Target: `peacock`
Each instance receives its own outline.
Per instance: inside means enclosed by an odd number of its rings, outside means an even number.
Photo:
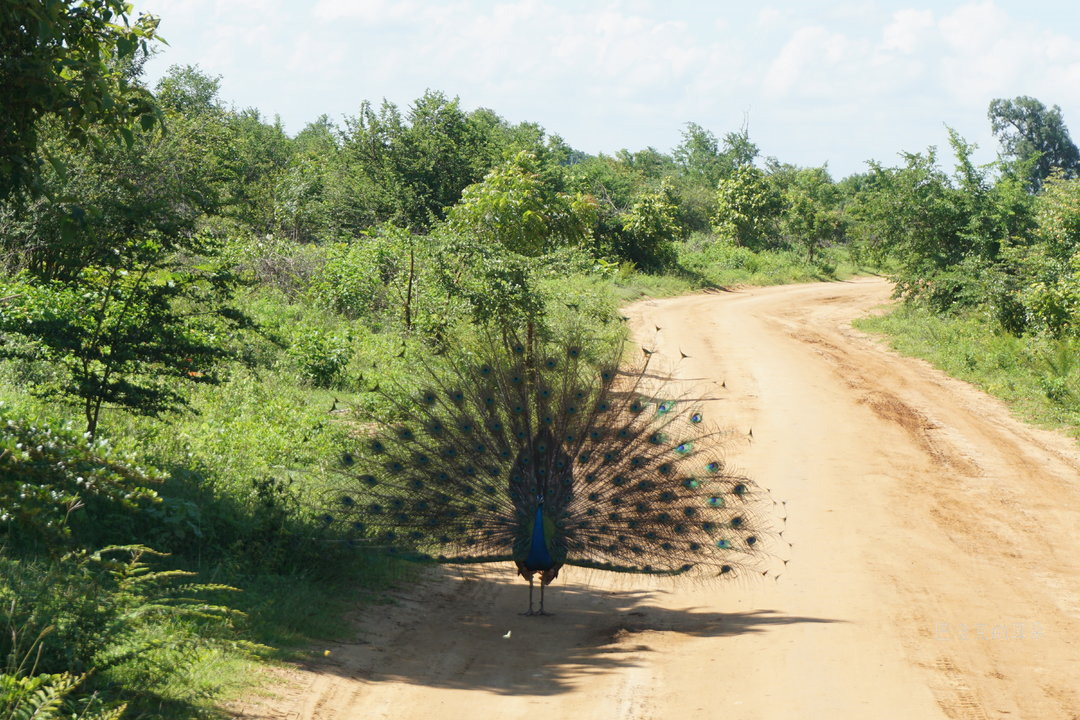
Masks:
[[[771,556],[765,541],[778,535],[770,495],[726,465],[719,451],[725,434],[707,422],[694,402],[661,396],[671,383],[650,369],[651,351],[643,348],[643,359],[630,369],[622,364],[623,347],[597,357],[597,343],[585,342],[578,332],[550,341],[503,331],[480,345],[482,349],[437,363],[417,363],[418,390],[404,399],[400,388],[381,391],[401,421],[383,424],[342,457],[344,481],[335,489],[326,518],[343,526],[357,542],[443,563],[513,562],[520,576],[529,581],[528,615],[544,615],[544,589],[567,566],[663,576],[735,577],[748,571],[767,575],[763,562]],[[539,608],[534,610],[534,582],[540,579]]]

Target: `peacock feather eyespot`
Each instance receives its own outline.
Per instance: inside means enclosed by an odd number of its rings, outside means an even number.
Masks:
[[[375,515],[380,515],[384,512],[385,508],[381,504],[377,503],[373,503],[368,506],[368,513]]]
[[[462,466],[461,471],[464,476],[469,478],[474,477],[478,474],[477,468],[470,464]]]
[[[472,497],[476,492],[475,488],[470,486],[465,486],[461,491],[465,497]],[[468,506],[471,507],[476,507],[474,506]]]
[[[701,550],[701,545],[696,542],[690,542],[687,548],[693,552],[697,552]]]
[[[493,420],[488,422],[486,428],[492,433],[498,435],[503,431],[504,427],[502,423],[498,420]]]
[[[743,526],[744,522],[743,517],[735,516],[730,521],[730,525],[733,529],[737,529]]]
[[[721,574],[727,574],[731,572],[733,568],[729,565],[723,565],[720,570]]]
[[[608,518],[609,522],[616,523],[621,522],[622,518],[619,512],[612,512],[608,514]]]
[[[414,530],[409,533],[409,538],[414,541],[422,539],[425,536],[422,532]]]
[[[524,382],[524,377],[521,373],[516,373],[511,376],[510,380],[511,384],[516,385],[522,385]]]
[[[497,505],[493,503],[489,503],[484,506],[484,509],[487,511],[493,513],[497,511]]]
[[[541,419],[541,423],[547,426],[551,426],[555,424],[555,418],[550,414],[545,414]]]
[[[696,489],[700,487],[700,483],[697,479],[690,477],[692,478],[685,478],[682,482],[683,486],[689,489]]]
[[[629,406],[630,412],[636,413],[640,413],[645,408],[645,404],[640,400],[634,400]]]
[[[610,410],[610,404],[605,401],[597,403],[595,408],[597,413],[604,413]]]
[[[324,514],[319,517],[323,523],[329,525],[334,521],[334,517],[329,514]]]
[[[683,514],[688,518],[692,518],[696,516],[698,512],[697,508],[689,507],[685,507],[687,508],[683,508]]]
[[[366,524],[360,521],[355,521],[351,523],[352,529],[358,533],[362,533],[366,531]]]
[[[623,498],[617,496],[610,499],[610,504],[615,507],[621,507],[624,502]]]
[[[515,414],[519,415],[524,413],[526,408],[522,403],[517,403],[512,406],[511,411]]]
[[[495,406],[496,402],[496,398],[492,395],[483,395],[483,401],[484,405],[490,408]]]
[[[405,469],[403,463],[397,460],[393,460],[386,463],[385,468],[389,473],[393,474],[397,474],[401,472]]]
[[[585,515],[589,517],[595,517],[598,513],[598,511],[594,508],[589,508],[585,510]]]
[[[487,448],[485,444],[481,442],[477,442],[477,443],[473,445],[472,450],[475,454],[480,455],[486,454]]]
[[[638,456],[633,456],[630,461],[631,466],[635,468],[639,468],[643,466],[646,461],[644,457]]]
[[[389,504],[392,509],[400,511],[405,507],[405,503],[404,499],[400,498],[394,498],[389,501]]]
[[[552,396],[553,392],[550,387],[541,387],[538,391],[538,395],[543,399],[548,399]]]
[[[494,485],[484,485],[483,492],[488,495],[495,495],[497,491]]]
[[[686,442],[682,443],[675,448],[675,451],[677,454],[684,455],[691,453],[693,449],[693,444]]]
[[[678,535],[683,535],[686,531],[686,526],[680,523],[676,523],[672,528],[673,532]]]
[[[603,454],[603,462],[606,464],[613,462],[617,456],[616,453],[608,451]]]
[[[517,343],[512,346],[512,352],[517,355],[523,355],[525,352],[525,348],[523,344]]]
[[[708,533],[716,532],[717,527],[716,523],[710,521],[706,521],[701,524],[702,530]]]
[[[578,414],[579,410],[575,405],[571,405],[566,407],[565,411],[567,415],[573,416]]]
[[[705,470],[711,473],[718,473],[721,469],[721,463],[717,461],[711,461],[705,465]]]
[[[408,442],[408,441],[412,441],[415,437],[415,435],[411,429],[405,426],[398,428],[397,433],[398,439]]]
[[[462,420],[458,425],[458,429],[465,434],[471,434],[475,427],[472,421],[468,420]]]
[[[665,401],[658,404],[657,409],[657,414],[666,414],[670,412],[674,409],[676,403],[669,401]]]
[[[423,453],[419,453],[414,456],[414,463],[416,466],[421,468],[429,466],[431,461],[430,457],[426,454]]]
[[[567,351],[568,356],[573,359],[577,359],[581,353],[581,348],[577,346],[570,346]]]
[[[616,431],[616,436],[620,439],[625,439],[629,438],[632,434],[632,430],[629,426],[625,426]]]
[[[649,436],[649,442],[655,445],[659,445],[666,444],[668,440],[667,436],[663,433],[659,432],[655,432]]]
[[[714,495],[707,498],[706,503],[709,507],[717,508],[721,508],[725,506],[725,501],[723,497]]]
[[[370,487],[374,487],[379,484],[378,478],[373,475],[368,474],[360,476],[361,481]]]
[[[494,466],[485,466],[485,472],[491,477],[500,477],[501,473],[500,469]]]
[[[354,456],[350,453],[346,452],[341,455],[341,461],[342,465],[347,467],[352,466],[355,462]]]
[[[352,508],[355,504],[355,500],[351,496],[347,495],[343,495],[339,500],[339,501],[342,506]]]
[[[698,412],[694,412],[690,417],[690,423],[698,424],[702,422],[703,418],[702,414]]]
[[[449,391],[448,396],[451,401],[456,404],[459,404],[465,401],[465,396],[463,392],[459,389],[456,389]]]
[[[442,457],[448,459],[452,459],[457,457],[458,451],[455,447],[451,446],[445,446],[442,451]]]
[[[637,490],[643,493],[647,493],[651,492],[656,489],[656,483],[648,479],[639,481],[636,485]]]
[[[422,393],[421,398],[421,403],[428,406],[432,406],[436,404],[438,400],[438,396],[435,392],[430,390],[427,390]]]
[[[666,476],[670,475],[674,470],[674,465],[669,462],[664,462],[657,466],[657,470],[661,475]]]
[[[478,369],[480,375],[484,377],[490,376],[494,371],[491,365],[483,364]]]
[[[586,473],[584,476],[584,481],[588,484],[594,483],[597,478],[596,473]]]
[[[612,485],[616,487],[620,487],[626,484],[627,480],[624,476],[620,475],[616,475],[612,480]]]
[[[666,503],[672,503],[677,499],[677,495],[673,492],[669,490],[665,490],[660,493],[659,498],[660,501]]]
[[[635,511],[639,513],[639,514],[643,514],[649,511],[650,507],[647,503],[638,501],[634,506]]]
[[[736,495],[743,495],[747,493],[748,489],[747,485],[743,484],[744,483],[739,483],[734,486],[733,491]]]
[[[441,483],[445,483],[450,481],[451,477],[446,471],[439,471],[436,476],[436,479]]]
[[[379,454],[385,452],[386,448],[385,444],[381,440],[377,439],[372,439],[369,444],[369,448],[372,453]]]
[[[429,434],[436,437],[441,436],[445,431],[445,425],[440,420],[436,419],[427,423],[426,429]]]
[[[672,517],[669,513],[665,512],[660,512],[656,517],[656,521],[662,524],[668,524],[672,521]]]
[[[544,360],[543,364],[545,369],[550,370],[554,370],[558,367],[558,363],[556,359],[552,357],[549,357]]]
[[[754,536],[750,536],[745,539],[745,543],[749,546],[754,546],[757,542],[757,538]]]
[[[732,545],[730,541],[726,539],[717,540],[715,544],[717,548],[724,549],[731,549]]]

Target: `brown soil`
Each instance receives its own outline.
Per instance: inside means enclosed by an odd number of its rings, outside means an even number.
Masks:
[[[547,593],[551,618],[520,617],[527,591],[510,566],[464,572],[441,568],[385,606],[366,607],[358,621],[360,642],[329,645],[330,655],[307,667],[278,671],[273,694],[236,708],[238,717],[318,719],[605,718],[775,718],[886,719],[1080,718],[1080,454],[1070,439],[1015,421],[999,402],[917,360],[900,357],[849,324],[887,301],[891,287],[879,279],[755,289],[637,303],[626,310],[638,337],[704,398],[707,414],[738,430],[728,459],[786,502],[790,563],[779,582],[767,578],[707,586],[639,580],[567,568]]]

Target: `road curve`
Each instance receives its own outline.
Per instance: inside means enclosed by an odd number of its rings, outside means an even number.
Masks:
[[[900,357],[850,324],[887,301],[891,287],[880,279],[762,288],[639,302],[626,309],[637,338],[657,349],[657,359],[704,398],[708,415],[735,429],[728,460],[787,502],[790,563],[779,581],[753,579],[715,587],[648,582],[567,568],[548,594],[554,618],[519,618],[526,591],[509,566],[480,572],[440,569],[384,606],[366,606],[356,619],[360,641],[329,644],[330,655],[306,667],[274,671],[272,695],[233,705],[236,717],[308,719],[536,718],[745,719],[811,718],[850,719],[1016,718],[1077,719],[1080,709],[1080,451],[1067,437],[1019,423],[999,402],[917,360]]]

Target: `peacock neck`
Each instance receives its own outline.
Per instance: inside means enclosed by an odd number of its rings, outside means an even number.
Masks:
[[[534,518],[533,528],[528,555],[525,561],[525,566],[532,570],[547,570],[554,566],[554,561],[548,548],[543,511],[543,502],[541,501],[537,506]]]

